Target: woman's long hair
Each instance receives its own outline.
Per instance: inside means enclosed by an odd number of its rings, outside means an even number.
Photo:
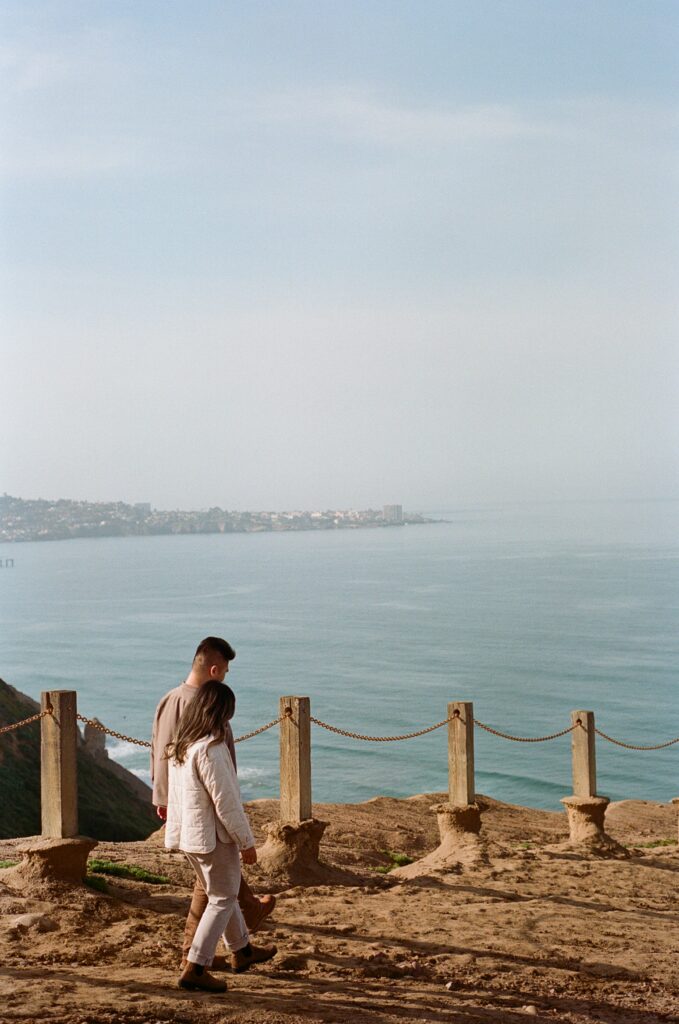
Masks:
[[[235,695],[227,684],[212,680],[202,685],[195,696],[188,704],[179,719],[172,741],[165,747],[164,758],[170,758],[183,765],[189,745],[207,736],[212,735],[214,743],[224,742],[229,731],[229,722],[235,712]]]

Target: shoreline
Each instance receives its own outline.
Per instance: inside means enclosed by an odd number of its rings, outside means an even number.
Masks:
[[[446,525],[452,524],[450,520],[426,518],[420,521],[408,521],[398,524],[351,524],[317,527],[267,527],[248,529],[210,530],[177,530],[119,533],[114,532],[91,534],[84,533],[65,536],[39,536],[7,538],[0,537],[0,544],[13,545],[27,543],[50,543],[67,541],[117,539],[171,537],[223,536],[271,534],[344,532],[366,530],[396,529],[411,526]]]

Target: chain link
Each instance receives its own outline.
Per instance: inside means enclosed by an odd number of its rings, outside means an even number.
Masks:
[[[77,718],[81,721],[105,733],[118,739],[151,749],[152,744],[147,741],[137,739],[123,734],[107,728],[94,719],[89,719],[78,713]],[[277,718],[257,729],[235,739],[234,742],[238,743],[258,735],[278,724],[283,720],[281,718]]]
[[[595,733],[611,743],[626,749],[641,751],[647,750],[647,751],[663,749],[675,744],[679,742],[679,737],[661,744],[646,746],[635,745],[614,739],[595,727]]]
[[[582,724],[578,722],[568,728],[549,735],[538,737],[519,737],[508,734],[495,729],[483,723],[477,719],[474,719],[474,724],[478,726],[482,729],[494,735],[511,741],[525,743],[535,743],[549,741],[564,736],[578,728]]]
[[[237,738],[235,738],[234,743],[239,743],[254,737],[264,732],[283,721],[282,717],[280,717],[251,732],[243,735]],[[288,717],[290,716],[283,716]]]
[[[54,712],[51,706],[49,708],[39,713],[37,713],[23,720],[0,728],[0,734],[8,733],[8,732],[16,730],[22,727],[38,721]]]
[[[152,744],[147,741],[137,739],[109,729],[104,726],[95,719],[89,719],[78,713],[77,719],[108,735],[112,736],[120,740],[151,749]]]
[[[339,728],[328,724],[310,715],[310,721],[319,726],[329,731],[346,737],[364,741],[381,742],[389,742],[405,740],[421,736],[440,728],[457,718],[456,714],[431,726],[418,731],[400,735],[384,736],[364,735]]]

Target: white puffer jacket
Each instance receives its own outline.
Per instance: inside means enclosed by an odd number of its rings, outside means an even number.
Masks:
[[[235,843],[241,850],[253,847],[255,842],[241,802],[240,790],[234,765],[225,743],[216,743],[211,735],[194,743],[188,748],[185,760],[181,765],[170,759],[167,816],[165,836],[165,847],[192,853],[208,853],[215,849],[217,841]]]

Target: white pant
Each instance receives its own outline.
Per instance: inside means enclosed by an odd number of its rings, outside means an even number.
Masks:
[[[199,922],[188,957],[192,963],[208,966],[212,963],[220,936],[223,936],[227,949],[234,952],[244,947],[249,941],[248,931],[237,900],[241,877],[241,872],[239,852],[235,843],[223,843],[218,838],[216,848],[209,853],[185,853],[207,895],[208,905]]]

